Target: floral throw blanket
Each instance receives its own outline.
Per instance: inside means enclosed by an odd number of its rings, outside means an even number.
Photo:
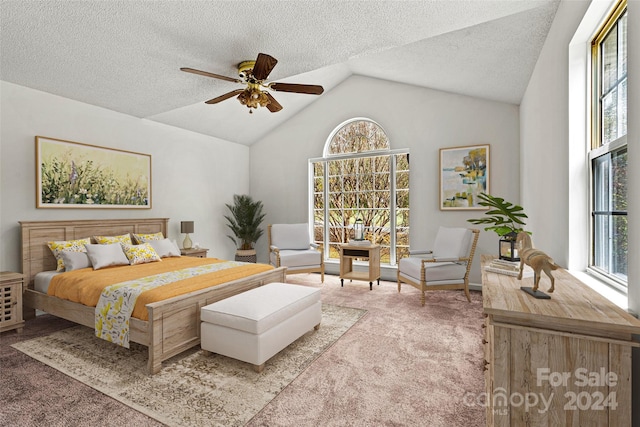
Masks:
[[[96,336],[129,349],[129,322],[137,299],[140,294],[148,290],[193,277],[226,269],[242,266],[243,262],[227,261],[219,263],[211,264],[171,271],[107,286],[102,292],[95,310],[95,332]]]

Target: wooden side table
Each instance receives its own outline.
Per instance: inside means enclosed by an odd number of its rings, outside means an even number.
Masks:
[[[362,246],[358,245],[344,244],[340,246],[340,272],[341,286],[344,286],[344,279],[368,281],[370,285],[370,290],[372,290],[372,284],[375,279],[379,286],[380,280],[380,245],[376,245]],[[368,272],[359,272],[353,271],[353,259],[368,260]]]
[[[13,272],[0,272],[0,332],[16,329],[21,333],[24,325],[22,295],[23,291],[24,277],[22,274]]]
[[[207,257],[207,255],[208,249],[204,248],[194,248],[186,249],[182,248],[180,249],[182,257],[183,256],[196,257],[203,258]]]

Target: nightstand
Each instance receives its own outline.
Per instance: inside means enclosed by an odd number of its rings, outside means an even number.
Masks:
[[[180,249],[182,257],[183,256],[196,257],[203,258],[207,257],[207,255],[208,249],[204,248],[196,248],[186,249],[182,248]]]
[[[24,277],[21,273],[7,272],[0,272],[0,332],[16,329],[21,333],[24,325],[22,307],[22,298]]]

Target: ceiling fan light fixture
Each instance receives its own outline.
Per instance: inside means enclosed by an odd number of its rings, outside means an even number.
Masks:
[[[319,95],[323,93],[324,89],[318,85],[294,84],[289,83],[265,82],[278,61],[269,55],[260,52],[256,60],[244,61],[238,64],[238,72],[240,79],[236,79],[208,72],[185,67],[181,68],[182,71],[233,82],[246,84],[246,88],[235,90],[206,101],[207,104],[216,104],[237,95],[239,102],[249,108],[249,112],[259,107],[267,107],[269,111],[273,113],[282,110],[282,106],[278,102],[267,90]]]
[[[247,87],[243,92],[239,94],[237,98],[241,104],[246,106],[251,110],[248,112],[252,113],[253,111],[251,109],[256,109],[260,106],[261,107],[266,107],[270,101],[267,95],[261,90],[257,87]]]

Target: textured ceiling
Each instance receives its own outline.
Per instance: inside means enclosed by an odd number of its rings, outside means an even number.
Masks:
[[[259,52],[269,53],[279,61],[268,80],[323,85],[326,93],[353,74],[519,104],[560,0],[530,0],[314,1],[133,1],[66,1],[62,0],[42,1],[2,0],[0,4],[0,79],[9,82],[140,117],[249,145],[319,98],[315,96],[277,92],[273,94],[285,109],[274,114],[263,108],[251,116],[251,126],[247,126],[247,109],[233,99],[212,106],[202,102],[243,86],[229,82],[181,72],[179,67],[190,67],[236,78],[238,62],[255,58]]]

